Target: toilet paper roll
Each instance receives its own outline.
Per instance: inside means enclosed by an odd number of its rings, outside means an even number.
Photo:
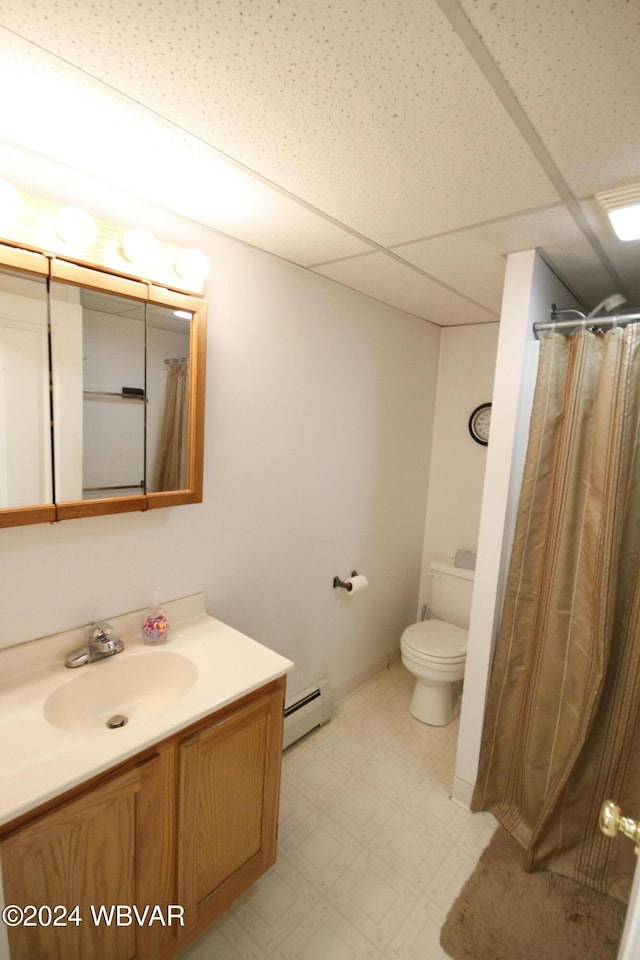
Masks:
[[[351,594],[364,590],[368,587],[368,579],[363,575],[357,575],[347,579],[346,583],[349,585],[348,592]]]

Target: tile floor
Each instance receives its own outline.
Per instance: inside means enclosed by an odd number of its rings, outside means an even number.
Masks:
[[[400,662],[337,705],[333,720],[288,748],[283,758],[278,862],[181,956],[181,960],[440,960],[447,956],[439,945],[439,930],[448,911],[495,829],[495,820],[487,813],[472,814],[450,800],[457,736],[457,720],[444,728],[427,727],[411,718],[408,708],[413,679]]]

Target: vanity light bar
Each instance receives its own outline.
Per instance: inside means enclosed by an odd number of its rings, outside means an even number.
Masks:
[[[9,183],[0,179],[0,241],[40,252],[45,252],[61,257],[72,257],[75,262],[133,278],[158,284],[177,291],[202,296],[204,292],[204,280],[209,272],[209,261],[201,251],[186,249],[160,241],[147,231],[137,228],[126,230],[105,220],[93,217],[84,210],[73,206],[63,207],[33,195],[15,190]]]
[[[0,180],[0,230],[10,229],[14,226],[20,214],[22,206],[22,202],[19,194],[10,184],[3,180]]]

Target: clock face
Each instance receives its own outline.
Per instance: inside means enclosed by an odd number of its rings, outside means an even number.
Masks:
[[[469,430],[472,437],[475,441],[482,445],[488,445],[490,429],[491,413],[491,403],[484,403],[477,407],[472,413],[469,420]]]

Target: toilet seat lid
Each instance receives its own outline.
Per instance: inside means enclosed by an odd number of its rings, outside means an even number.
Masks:
[[[436,619],[430,619],[413,624],[404,631],[402,638],[407,646],[420,654],[428,656],[433,659],[448,661],[461,660],[466,656],[468,631],[456,625]]]

